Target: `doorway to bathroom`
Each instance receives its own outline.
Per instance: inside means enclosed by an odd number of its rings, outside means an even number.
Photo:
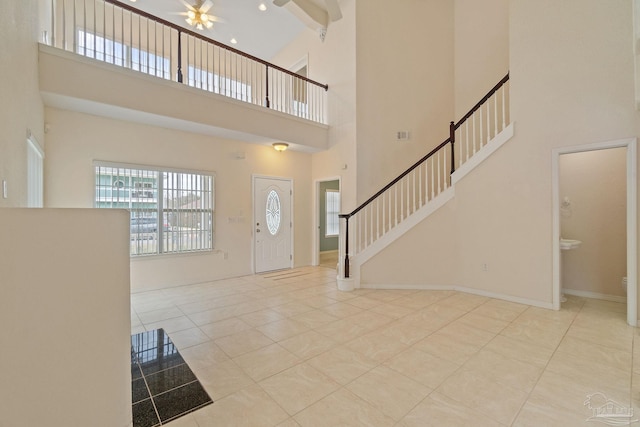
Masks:
[[[637,322],[637,232],[636,139],[629,139],[554,149],[553,154],[553,303],[554,309],[559,309],[563,293],[620,302],[626,301],[628,323],[635,327]]]

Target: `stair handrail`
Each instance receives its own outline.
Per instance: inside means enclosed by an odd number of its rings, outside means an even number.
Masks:
[[[251,60],[262,64],[269,68],[275,69],[291,76],[322,88],[326,91],[328,90],[328,84],[323,84],[269,62],[205,36],[200,33],[193,31],[134,7],[128,4],[115,0],[103,0],[105,3],[109,3],[136,14],[171,28],[181,33],[187,34],[211,44],[222,48]]]
[[[509,80],[509,72],[473,107],[469,111],[469,112],[462,117],[454,126],[455,130],[456,130],[467,120],[496,92]]]
[[[472,116],[489,99],[509,80],[509,71],[492,89],[457,122],[450,122],[450,136],[426,155],[403,172],[388,184],[349,213],[337,215],[341,219],[345,219],[345,249],[344,272],[344,277],[348,279],[350,274],[349,267],[349,219],[374,201],[401,180],[450,143],[451,145],[451,166],[450,177],[455,171],[455,131]]]

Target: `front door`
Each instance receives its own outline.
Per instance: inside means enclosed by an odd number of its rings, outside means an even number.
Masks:
[[[255,269],[256,273],[292,268],[292,214],[291,210],[292,190],[292,181],[288,179],[258,177],[254,177],[254,229]]]

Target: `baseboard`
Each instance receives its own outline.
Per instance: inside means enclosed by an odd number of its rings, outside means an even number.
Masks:
[[[568,289],[563,289],[563,293],[570,295],[582,297],[602,300],[615,302],[622,303],[626,303],[628,299],[624,296],[620,296],[605,294],[597,293],[588,291],[584,291]]]
[[[429,285],[407,284],[361,284],[360,289],[393,290],[448,290],[488,297],[531,306],[548,309],[553,309],[553,304],[550,302],[539,301],[502,294],[456,285]]]

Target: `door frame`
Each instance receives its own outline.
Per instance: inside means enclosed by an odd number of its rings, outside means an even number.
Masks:
[[[257,269],[256,266],[256,238],[255,225],[257,220],[255,216],[256,202],[255,195],[256,179],[266,179],[286,181],[290,182],[291,187],[290,204],[290,214],[291,228],[290,237],[291,259],[288,268],[293,268],[295,260],[294,235],[295,235],[294,218],[294,182],[293,178],[286,177],[252,174],[252,206],[251,241],[252,274],[256,274]]]
[[[637,270],[637,161],[637,138],[623,139],[591,144],[557,148],[552,150],[552,209],[553,215],[552,234],[553,242],[552,249],[553,265],[552,269],[553,283],[552,303],[554,311],[560,309],[561,288],[560,283],[560,230],[559,161],[560,155],[567,154],[601,150],[613,148],[626,148],[626,210],[627,222],[626,226],[627,262],[627,323],[631,326],[637,326],[637,299],[638,295]]]
[[[313,223],[312,254],[312,266],[319,266],[320,262],[320,237],[319,233],[320,227],[320,184],[323,182],[338,181],[338,185],[340,193],[340,206],[343,207],[342,192],[342,184],[340,175],[334,177],[322,178],[314,181],[314,188],[315,196],[313,200]]]

